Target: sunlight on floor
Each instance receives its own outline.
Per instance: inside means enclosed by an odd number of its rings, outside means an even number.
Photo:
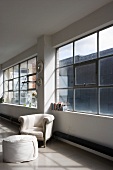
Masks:
[[[4,163],[2,159],[2,142],[3,138],[4,138],[11,135],[18,134],[19,130],[19,127],[15,124],[12,123],[5,120],[0,119],[0,170],[76,170],[102,170],[113,170],[113,162],[110,161],[102,158],[93,154],[89,153],[85,151],[75,147],[62,142],[55,139],[52,139],[47,142],[47,146],[48,147],[44,148],[39,147],[39,154],[38,158],[33,161],[21,163]]]

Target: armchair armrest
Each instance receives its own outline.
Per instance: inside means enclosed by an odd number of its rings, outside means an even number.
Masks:
[[[47,124],[51,123],[54,119],[54,116],[52,115],[48,116],[45,116],[43,119],[44,125],[46,123]]]
[[[26,117],[22,116],[20,116],[18,120],[20,123],[20,132],[26,129],[27,129],[27,124]]]
[[[44,148],[46,145],[46,140],[50,138],[52,134],[52,132],[53,120],[55,119],[53,115],[45,115],[43,119],[43,127],[44,133],[43,131],[44,135]]]

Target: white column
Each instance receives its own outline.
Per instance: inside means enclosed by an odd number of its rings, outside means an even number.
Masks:
[[[38,112],[42,112],[46,113],[50,111],[50,104],[53,102],[55,102],[55,49],[52,47],[51,42],[51,36],[47,36],[45,35],[38,38],[37,46],[38,56],[38,60],[42,60],[44,64],[44,68],[42,72],[37,75],[37,78],[41,78],[40,77],[43,79],[43,83],[42,86],[38,87]]]
[[[3,95],[3,70],[1,68],[1,64],[0,66],[0,99]]]

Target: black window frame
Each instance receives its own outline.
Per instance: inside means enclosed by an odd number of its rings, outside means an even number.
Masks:
[[[73,41],[66,44],[58,47],[57,49],[56,47],[56,69],[55,67],[56,75],[56,91],[55,89],[56,95],[57,93],[57,90],[70,89],[74,89],[72,90],[75,91],[75,89],[82,88],[80,89],[85,88],[96,88],[97,90],[97,110],[96,114],[98,115],[104,115],[113,116],[113,114],[104,114],[100,113],[100,92],[99,94],[100,89],[104,88],[108,88],[113,87],[113,85],[100,85],[99,78],[100,80],[100,68],[99,63],[102,59],[106,58],[113,57],[113,54],[109,54],[104,56],[99,56],[100,53],[99,48],[99,32],[108,28],[113,27],[113,25],[109,25],[109,26],[103,28],[91,33],[79,38],[80,39],[73,40]],[[66,66],[59,67],[57,65],[58,60],[57,57],[57,52],[61,47],[71,43],[73,43],[73,63],[69,65],[65,65],[67,66],[65,67],[71,66],[73,66],[73,83],[74,81],[73,87],[69,88],[58,88],[57,85],[57,69],[62,68]],[[75,52],[75,41],[77,41],[93,34],[94,34],[97,33],[97,58],[93,58],[92,60],[89,60],[81,62],[75,63],[74,50]],[[86,65],[88,64],[92,64],[90,63],[95,63],[96,67],[96,84],[79,85],[75,85],[75,68],[78,66]],[[75,92],[74,91],[73,93],[73,110],[69,110],[75,112],[77,112],[75,111],[80,112],[78,111],[74,109],[75,107]],[[57,100],[57,95],[56,96],[56,102],[61,102]],[[92,113],[90,114],[95,114],[95,113],[90,112]],[[82,113],[86,113],[88,112],[84,112]],[[81,112],[83,111],[79,111]]]
[[[11,104],[17,105],[22,105],[24,104],[20,104],[20,94],[23,90],[24,91],[28,93],[30,91],[36,91],[37,93],[36,84],[36,80],[31,82],[32,81],[28,81],[29,76],[36,76],[37,73],[36,72],[34,73],[30,73],[29,75],[27,71],[26,75],[21,76],[20,75],[20,65],[25,62],[27,62],[27,70],[28,68],[28,61],[32,59],[35,59],[37,64],[37,56],[33,56],[33,57],[18,63],[19,64],[16,64],[8,68],[3,71],[3,97],[6,97],[4,96],[5,92],[7,93],[12,92],[13,92],[13,99],[14,97],[14,93],[15,93],[17,92],[19,96],[18,97],[19,101],[18,104],[13,103]],[[20,89],[20,81],[22,77],[26,77],[25,76],[27,77],[26,85],[27,83],[27,89],[25,90]],[[9,75],[9,69],[12,68],[13,68],[13,78],[5,80],[5,71],[7,71],[8,69],[8,73]],[[18,76],[16,77],[14,77],[14,67],[17,66],[18,66]],[[17,79],[18,79],[18,84],[19,82],[18,86],[18,88],[16,91],[14,88],[14,80]],[[29,82],[34,83],[35,83],[35,88],[30,88],[29,90],[28,85],[28,83],[31,83]],[[13,89],[11,90],[9,90],[9,83],[11,81],[13,81]],[[8,90],[6,92],[5,90],[4,85],[5,87],[5,82],[7,81],[8,83]],[[12,103],[8,102],[10,104]]]

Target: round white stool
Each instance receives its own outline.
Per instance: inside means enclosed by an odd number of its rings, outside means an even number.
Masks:
[[[6,162],[21,162],[33,160],[37,158],[38,156],[38,145],[37,138],[35,136],[29,135],[12,135],[14,136],[10,136],[4,139],[3,140],[2,144],[3,150],[3,161]]]

